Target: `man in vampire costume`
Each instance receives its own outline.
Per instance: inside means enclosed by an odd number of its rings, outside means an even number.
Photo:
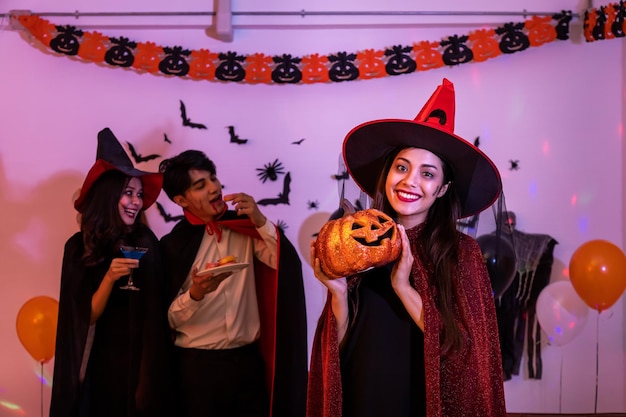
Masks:
[[[255,416],[288,417],[305,416],[307,359],[306,318],[301,263],[295,249],[280,230],[263,215],[252,197],[241,192],[222,196],[222,186],[217,177],[215,164],[200,151],[190,150],[162,162],[160,168],[164,176],[164,189],[170,199],[183,208],[185,217],[160,241],[170,287],[168,316],[175,340],[175,371],[181,417],[201,417],[212,415],[223,417]],[[215,271],[210,270],[221,258],[236,257],[235,264],[221,266]],[[227,203],[232,204],[234,210],[228,210]]]

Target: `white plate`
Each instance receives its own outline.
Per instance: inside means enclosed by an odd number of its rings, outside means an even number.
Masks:
[[[210,273],[217,274],[227,272],[235,272],[239,271],[248,267],[249,263],[232,263],[220,266],[206,269],[198,272],[197,275],[200,276],[206,275]]]

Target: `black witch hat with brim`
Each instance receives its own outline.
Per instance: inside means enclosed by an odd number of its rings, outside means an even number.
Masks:
[[[108,171],[115,170],[131,177],[140,177],[143,189],[143,209],[150,207],[156,200],[161,190],[163,178],[161,173],[146,172],[135,168],[130,158],[117,139],[109,128],[105,128],[98,133],[98,141],[96,161],[89,171],[81,188],[79,196],[74,203],[74,207],[80,212],[85,199],[91,187],[100,176]]]
[[[451,167],[454,174],[454,182],[461,204],[461,218],[479,213],[490,206],[497,200],[502,188],[500,173],[494,163],[478,148],[466,140],[454,134],[455,95],[453,83],[444,78],[442,83],[436,90],[414,120],[396,119],[386,119],[370,121],[357,126],[348,133],[343,144],[343,154],[347,169],[354,180],[363,191],[373,198],[376,192],[377,182],[385,163],[385,156],[395,149],[410,147],[425,149],[437,155]]]

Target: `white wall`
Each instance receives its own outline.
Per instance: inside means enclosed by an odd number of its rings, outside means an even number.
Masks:
[[[40,369],[19,342],[15,327],[16,312],[29,299],[40,294],[58,298],[60,266],[64,241],[77,229],[71,200],[95,158],[97,131],[108,125],[121,141],[130,141],[143,153],[157,153],[167,157],[190,148],[201,149],[217,162],[219,176],[229,192],[245,191],[259,198],[276,196],[282,189],[281,181],[260,183],[256,169],[277,159],[292,176],[291,205],[262,207],[270,219],[287,223],[286,233],[300,251],[304,267],[310,340],[326,294],[308,265],[308,241],[338,205],[338,186],[331,176],[338,173],[338,159],[344,135],[358,123],[377,118],[413,118],[444,76],[455,83],[457,95],[456,133],[471,140],[480,135],[481,147],[501,169],[508,208],[516,212],[520,231],[549,234],[557,240],[552,280],[567,279],[569,259],[578,246],[591,239],[606,239],[624,248],[623,44],[623,39],[588,43],[581,40],[580,20],[573,20],[572,40],[562,41],[484,62],[373,80],[311,85],[249,85],[175,79],[85,62],[50,53],[4,23],[0,26],[0,104],[3,110],[0,126],[0,289],[0,334],[3,340],[0,361],[0,416],[39,415],[42,405],[47,416],[53,361],[43,365],[44,387],[40,398]],[[306,55],[377,49],[470,32],[473,22],[520,20],[516,17],[366,17],[335,17],[236,17],[233,43],[224,43],[206,36],[203,28],[211,18],[87,18],[45,17],[55,23],[83,25],[86,30],[165,45],[225,52]],[[544,373],[542,380],[529,380],[525,373],[505,383],[507,409],[511,412],[563,413],[626,412],[624,297],[600,316],[592,310],[582,334],[563,347],[542,346]],[[106,5],[84,5],[77,1],[3,0],[0,14],[16,8],[36,12],[101,11],[209,11],[212,5],[190,0],[176,2],[110,2]],[[268,2],[234,1],[233,10],[383,10],[377,2],[288,2]],[[571,1],[523,1],[511,11],[580,11]],[[192,120],[208,125],[207,131],[181,127],[178,102],[183,99]],[[152,207],[147,215],[157,235],[167,234],[171,227]],[[250,140],[246,147],[228,143],[227,125],[234,125],[239,135]],[[386,1],[386,10],[416,10],[412,1]],[[472,11],[502,10],[502,2],[473,2]],[[468,10],[465,2],[448,1],[430,10]],[[172,213],[180,214],[163,193],[158,200]],[[508,170],[510,159],[521,161],[519,171]],[[158,160],[140,165],[141,169],[156,169]],[[319,202],[319,210],[308,209],[308,201]],[[300,147],[290,143],[305,137]],[[163,142],[165,132],[173,144]]]

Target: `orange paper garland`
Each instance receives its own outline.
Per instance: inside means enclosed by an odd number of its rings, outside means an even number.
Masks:
[[[570,11],[563,11],[552,16],[535,16],[518,23],[506,23],[494,29],[478,29],[466,35],[452,35],[440,41],[425,41],[415,42],[411,45],[395,45],[382,50],[371,49],[355,52],[338,52],[334,54],[313,53],[302,57],[295,57],[289,54],[272,56],[259,52],[248,55],[241,55],[234,51],[218,52],[205,49],[189,50],[181,46],[167,47],[151,42],[136,42],[124,37],[110,37],[97,32],[86,32],[69,25],[56,25],[36,15],[16,15],[10,16],[41,43],[56,53],[79,58],[85,61],[160,75],[218,82],[233,82],[253,84],[304,84],[351,81],[399,75],[474,62],[482,62],[500,55],[515,53],[557,40],[569,40],[569,23],[573,17]]]
[[[626,30],[626,8],[622,0],[618,3],[609,3],[608,5],[587,9],[584,13],[584,24],[583,22],[584,35],[586,42],[592,42],[600,40],[604,40],[624,37]]]

